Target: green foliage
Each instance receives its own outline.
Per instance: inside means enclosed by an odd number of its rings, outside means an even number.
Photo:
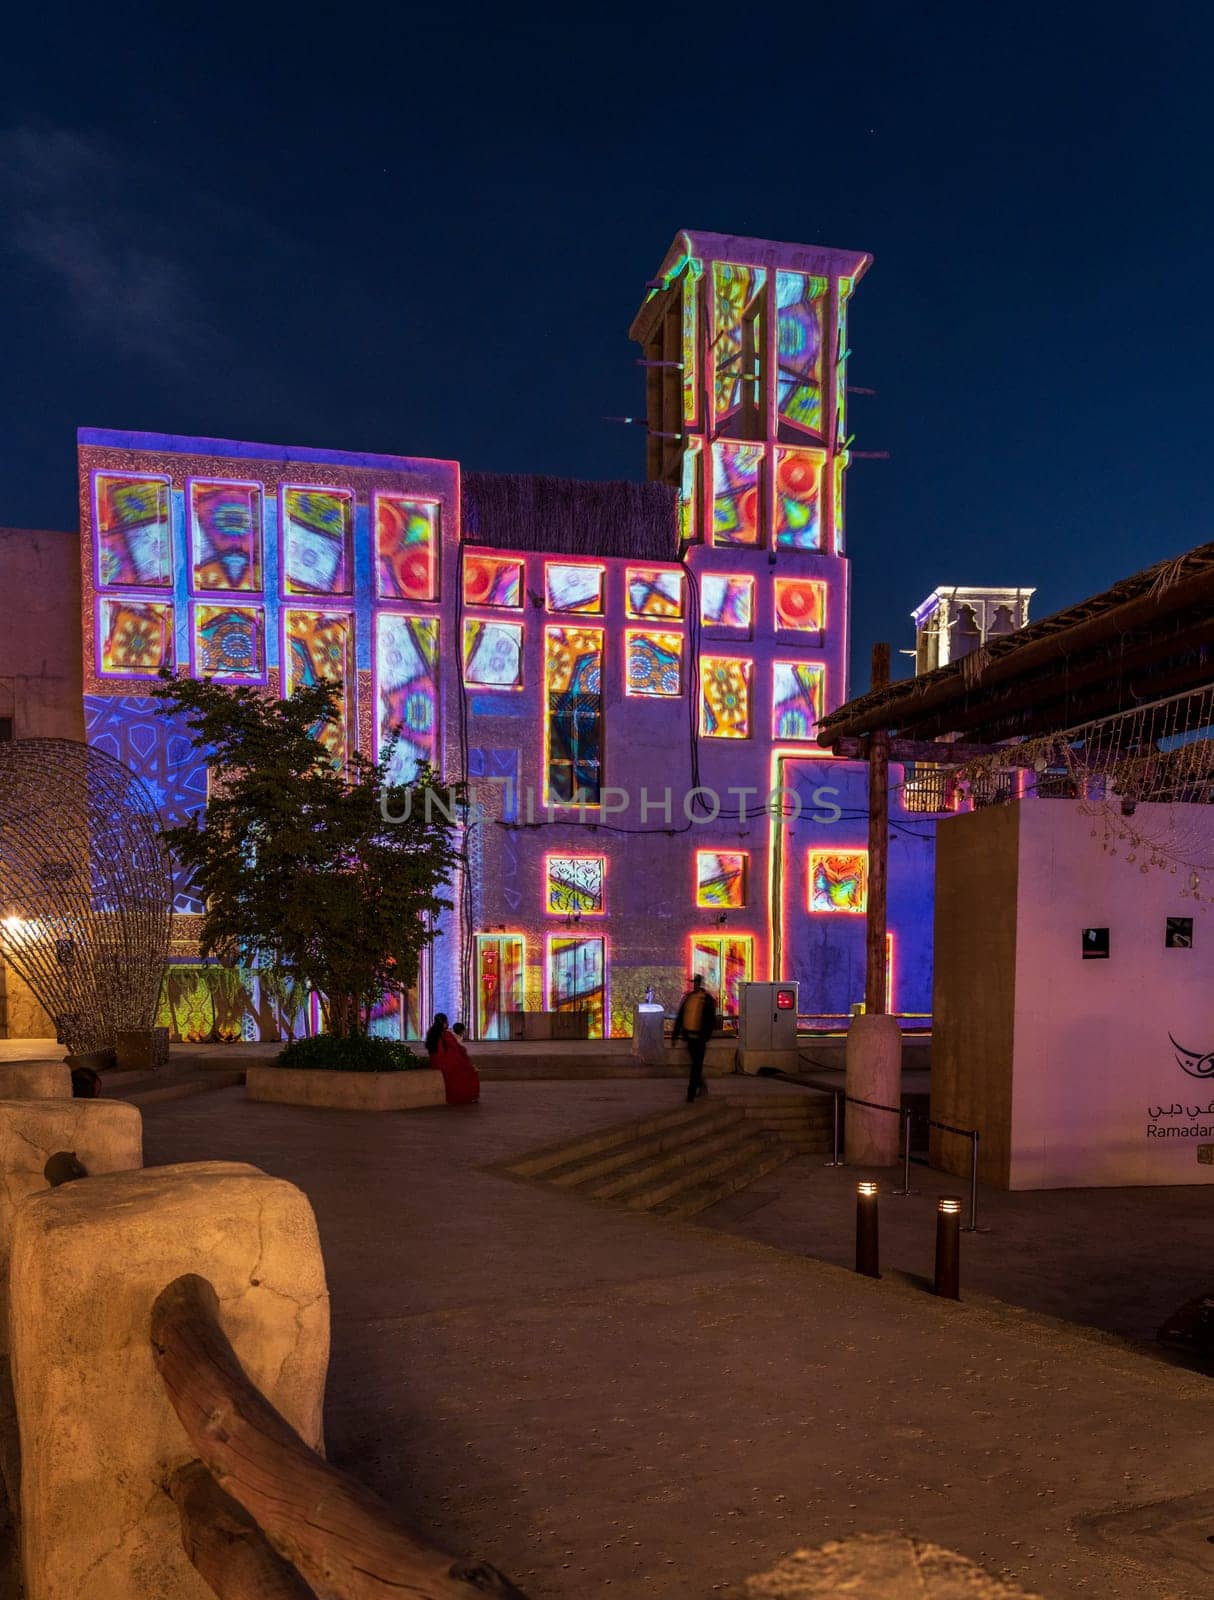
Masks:
[[[365,1035],[343,1036],[323,1034],[313,1037],[296,1040],[286,1045],[274,1062],[276,1066],[339,1071],[364,1071],[389,1072],[426,1068],[428,1059],[417,1055],[399,1041]]]
[[[442,891],[458,858],[450,824],[437,804],[428,817],[423,795],[435,786],[433,774],[423,770],[407,807],[404,788],[387,785],[391,749],[375,764],[354,752],[343,775],[317,735],[335,717],[340,685],[325,683],[301,688],[284,700],[248,686],[229,686],[163,674],[154,694],[167,716],[185,717],[195,748],[206,751],[213,780],[206,812],[163,834],[206,906],[200,942],[202,953],[240,968],[271,966],[287,982],[322,996],[331,1035],[365,1035],[368,1015],[383,994],[411,987],[436,914],[450,906]]]

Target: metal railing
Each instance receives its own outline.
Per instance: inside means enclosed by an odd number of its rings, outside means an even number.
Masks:
[[[890,1191],[895,1197],[916,1193],[910,1188],[911,1136],[912,1108],[885,1104],[847,1095],[844,1089],[832,1088],[833,1110],[833,1137],[832,1160],[826,1165],[840,1167],[846,1164],[840,1153],[841,1105],[855,1105],[900,1116],[903,1124],[902,1146],[903,1188]],[[975,1129],[965,1129],[928,1117],[926,1126],[959,1136],[969,1138],[971,1142],[969,1220],[961,1231],[978,1232],[978,1186],[979,1132]]]

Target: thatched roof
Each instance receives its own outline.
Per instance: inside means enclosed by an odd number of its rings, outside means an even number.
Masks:
[[[833,747],[848,738],[884,728],[905,738],[925,739],[957,734],[968,740],[996,741],[1071,728],[1090,718],[1111,714],[1214,682],[1214,544],[1206,544],[1126,578],[1105,591],[1016,632],[991,639],[981,650],[932,671],[859,696],[824,719],[819,730],[820,743]]]
[[[678,539],[675,490],[659,482],[634,483],[622,481],[588,482],[544,476],[491,474],[466,472],[462,476],[463,535],[467,543],[505,549],[593,557],[621,557],[669,562],[678,559]]]

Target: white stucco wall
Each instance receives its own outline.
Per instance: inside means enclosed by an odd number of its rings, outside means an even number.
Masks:
[[[1214,1120],[1214,1056],[1207,1075],[1197,1075],[1197,1061],[1181,1065],[1169,1034],[1193,1053],[1214,1052],[1214,912],[1188,894],[1189,868],[1142,870],[1142,858],[1130,862],[1124,844],[1111,856],[1092,831],[1100,825],[1073,801],[1022,802],[1017,912],[1011,1174],[1011,1188],[1214,1183]],[[1165,836],[1179,821],[1186,841],[1201,840],[1194,855],[1214,860],[1214,808],[1140,805],[1133,820],[1149,836]],[[1085,927],[1109,928],[1109,959],[1083,960],[1081,938]],[[1193,917],[1193,946],[1165,948],[1165,923],[1169,917]],[[1214,895],[1214,872],[1205,889]]]

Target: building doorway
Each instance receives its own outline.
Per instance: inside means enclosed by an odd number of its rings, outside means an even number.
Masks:
[[[604,1037],[605,997],[605,942],[603,937],[575,935],[566,936],[550,935],[548,939],[547,1007],[549,1011],[589,1012],[589,1038]]]
[[[524,1010],[525,943],[522,934],[477,934],[476,941],[477,981],[476,998],[476,1037],[480,1039],[506,1039],[510,1038],[509,1013]]]
[[[740,1006],[740,988],[743,983],[751,980],[753,973],[753,937],[749,935],[726,935],[707,934],[692,936],[690,954],[690,972],[702,976],[705,988],[710,991],[722,1015],[737,1018]]]

